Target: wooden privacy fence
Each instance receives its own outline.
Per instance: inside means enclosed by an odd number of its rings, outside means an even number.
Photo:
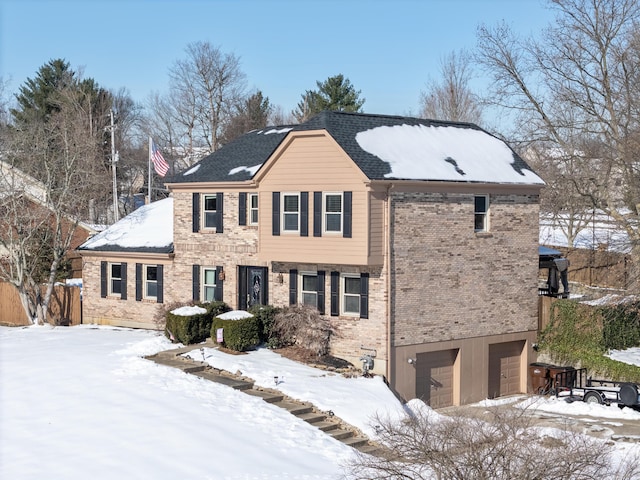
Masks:
[[[549,296],[542,295],[538,297],[539,301],[539,308],[538,331],[541,332],[544,330],[549,323],[551,318],[551,309],[554,302],[557,301],[557,298]]]
[[[48,312],[50,323],[56,325],[76,325],[82,323],[81,288],[76,286],[55,285],[50,302]],[[30,322],[25,313],[16,288],[11,284],[4,282],[0,282],[0,325],[10,325],[14,326],[29,325]]]
[[[586,285],[620,289],[627,289],[631,276],[631,263],[629,255],[621,253],[604,250],[594,250],[557,247],[553,246],[553,248],[562,252],[565,257],[569,259],[570,263],[568,274],[569,281]]]

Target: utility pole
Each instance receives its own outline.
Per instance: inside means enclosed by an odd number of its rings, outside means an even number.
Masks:
[[[116,164],[118,160],[118,153],[115,149],[115,128],[113,111],[111,108],[110,113],[110,126],[106,128],[108,128],[111,134],[111,154],[112,176],[113,200],[113,205],[114,223],[119,220],[118,197],[116,178]]]

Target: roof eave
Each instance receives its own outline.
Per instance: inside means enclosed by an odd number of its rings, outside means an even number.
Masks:
[[[190,182],[168,183],[165,184],[168,189],[172,191],[199,190],[210,188],[223,189],[240,189],[244,188],[255,187],[256,183],[252,178],[248,180],[238,181],[218,181],[196,182]]]
[[[135,251],[129,250],[125,251],[105,250],[86,250],[78,249],[75,251],[83,257],[104,257],[143,260],[173,260],[175,255],[174,252],[165,252]]]
[[[539,194],[540,190],[546,186],[544,184],[518,183],[471,182],[467,181],[420,180],[376,179],[367,183],[373,188],[383,188],[392,191],[422,191],[445,192],[457,192],[502,191],[510,193],[515,192],[529,194]]]

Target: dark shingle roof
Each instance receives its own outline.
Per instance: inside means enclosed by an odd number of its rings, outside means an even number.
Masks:
[[[218,182],[227,181],[244,181],[252,178],[258,166],[264,163],[281,143],[290,131],[326,130],[370,180],[403,179],[391,176],[392,170],[390,163],[363,149],[355,138],[358,133],[380,127],[391,127],[403,125],[434,127],[454,127],[458,129],[476,130],[492,136],[474,124],[437,121],[408,117],[325,111],[301,124],[266,128],[262,130],[249,132],[202,159],[195,166],[167,179],[167,183]],[[531,170],[529,166],[513,151],[512,168],[522,176],[524,170]],[[448,158],[444,161],[455,164],[452,158]],[[424,180],[437,180],[437,178],[424,178]],[[461,176],[460,181],[469,181]],[[257,167],[252,170],[246,170],[252,167]]]

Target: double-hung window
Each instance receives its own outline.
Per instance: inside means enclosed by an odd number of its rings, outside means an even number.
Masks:
[[[258,194],[249,194],[249,225],[258,225]]]
[[[300,193],[286,193],[282,195],[282,219],[283,231],[288,232],[298,232],[300,228]]]
[[[202,268],[202,298],[204,302],[211,302],[215,301],[216,277],[216,268]]]
[[[361,279],[359,275],[343,275],[342,282],[342,312],[347,315],[360,315],[361,295]]]
[[[109,276],[108,282],[109,288],[108,294],[111,295],[118,296],[122,294],[122,263],[110,263],[108,272]]]
[[[144,265],[144,299],[157,299],[158,291],[158,269],[157,265]]]
[[[489,199],[488,195],[479,195],[474,197],[474,232],[485,232],[489,230]]]
[[[317,273],[304,273],[304,272],[300,274],[300,280],[301,284],[300,286],[301,304],[308,305],[313,307],[317,307],[318,303],[318,278]]]
[[[203,227],[206,229],[211,229],[216,227],[217,225],[218,208],[217,201],[217,197],[214,193],[214,195],[203,195],[203,217],[204,223]]]
[[[323,207],[324,232],[333,233],[342,233],[343,215],[343,197],[342,193],[324,193]]]

